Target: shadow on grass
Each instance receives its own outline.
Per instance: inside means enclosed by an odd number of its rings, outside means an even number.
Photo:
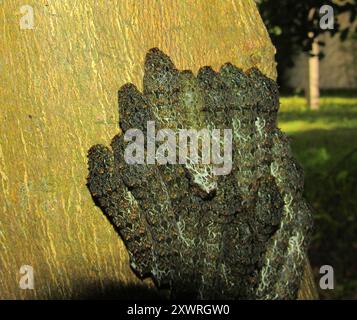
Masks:
[[[314,209],[315,232],[310,249],[310,257],[317,282],[320,277],[319,268],[323,265],[331,265],[335,272],[335,290],[320,291],[321,298],[336,298],[357,299],[357,280],[356,275],[357,257],[356,253],[357,247],[357,129],[348,129],[343,128],[330,130],[314,130],[291,134],[291,144],[294,155],[303,167],[305,172],[305,197]]]

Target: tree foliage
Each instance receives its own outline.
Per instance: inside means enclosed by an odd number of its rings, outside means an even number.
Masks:
[[[258,3],[261,15],[267,28],[273,43],[278,51],[276,57],[278,64],[278,83],[283,86],[282,77],[285,69],[293,66],[295,54],[303,51],[307,53],[311,51],[313,41],[321,34],[327,32],[333,35],[339,34],[341,40],[345,40],[352,27],[352,22],[356,20],[357,2],[353,0],[341,0],[337,1],[325,0],[306,0],[302,1],[290,0],[279,1],[271,0],[259,0]],[[331,5],[334,11],[334,29],[325,29],[320,28],[320,22],[321,18],[320,9],[324,5]],[[340,14],[348,11],[351,24],[346,27],[342,27],[336,17]],[[324,43],[319,40],[319,44],[323,47]],[[319,56],[323,58],[323,50]]]

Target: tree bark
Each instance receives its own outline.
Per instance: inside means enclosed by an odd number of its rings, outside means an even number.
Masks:
[[[319,110],[319,98],[320,94],[319,85],[319,56],[318,58],[319,50],[319,46],[318,41],[316,38],[312,45],[312,50],[311,52],[312,56],[309,56],[308,61],[308,88],[307,93],[308,107],[312,110]]]
[[[131,287],[140,286],[143,291],[154,286],[150,280],[140,281],[130,269],[126,250],[112,227],[94,204],[86,187],[87,165],[87,150],[95,143],[109,144],[110,138],[117,133],[117,90],[128,81],[142,89],[143,65],[145,54],[151,47],[158,47],[172,58],[179,69],[190,69],[196,72],[200,66],[211,65],[215,70],[228,61],[245,69],[256,66],[269,77],[276,79],[275,51],[253,0],[213,1],[198,0],[152,1],[116,0],[105,2],[79,0],[47,1],[30,2],[34,15],[33,29],[20,28],[22,1],[5,1],[0,10],[3,26],[0,36],[0,109],[0,203],[1,207],[0,230],[0,299],[19,299],[75,298],[88,297],[89,292],[105,294],[119,284]],[[35,277],[35,290],[21,290],[19,286],[21,265],[32,265]],[[311,273],[307,273],[302,285],[300,298],[315,298]]]

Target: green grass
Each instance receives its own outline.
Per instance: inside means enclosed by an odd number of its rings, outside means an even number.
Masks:
[[[279,127],[290,137],[293,153],[305,170],[305,196],[313,209],[315,221],[315,230],[309,254],[318,285],[320,265],[331,265],[335,272],[335,290],[320,291],[321,298],[352,299],[357,299],[357,174],[357,97],[326,96],[321,98],[319,111],[307,111],[305,99],[301,97],[282,97],[279,118]]]

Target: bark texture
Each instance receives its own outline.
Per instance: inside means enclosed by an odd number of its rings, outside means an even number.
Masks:
[[[0,130],[1,134],[0,147],[0,298],[78,298],[107,293],[119,297],[127,297],[131,288],[139,286],[142,290],[135,290],[134,295],[144,295],[152,285],[151,281],[141,282],[130,269],[127,251],[113,229],[94,204],[86,187],[87,165],[87,150],[95,143],[109,144],[111,137],[117,133],[117,89],[128,82],[133,83],[142,91],[143,64],[145,54],[151,47],[158,47],[169,55],[179,69],[189,69],[196,72],[200,66],[209,65],[215,69],[229,61],[245,70],[255,65],[267,76],[274,79],[276,75],[273,47],[253,1],[206,1],[202,0],[184,1],[119,0],[115,1],[28,1],[34,12],[34,29],[24,30],[20,26],[22,1],[2,1],[0,11],[2,30],[0,34]],[[35,272],[35,290],[21,290],[18,285],[21,265],[32,265]],[[305,284],[301,292],[309,292]],[[307,299],[311,294],[302,294]],[[118,291],[118,284],[124,288]]]

